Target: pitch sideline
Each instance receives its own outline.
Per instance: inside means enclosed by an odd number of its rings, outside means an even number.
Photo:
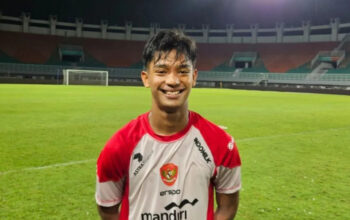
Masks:
[[[252,137],[240,139],[237,139],[236,142],[240,143],[244,142],[248,142],[258,140],[265,139],[269,139],[282,137],[295,136],[308,134],[320,132],[336,130],[349,129],[350,129],[350,128],[348,125],[347,127],[329,128],[325,129],[311,130],[299,132],[294,133],[282,134],[278,135],[262,136]]]
[[[27,171],[31,171],[48,169],[56,167],[62,167],[79,164],[87,163],[98,160],[96,159],[89,159],[85,160],[82,160],[74,161],[63,163],[58,163],[50,165],[44,166],[34,167],[30,167],[21,169],[11,170],[3,172],[0,172],[0,176],[3,175],[20,172]],[[350,127],[338,127],[340,128],[335,128],[323,129],[307,131],[293,133],[277,135],[268,136],[254,137],[239,139],[236,140],[237,143],[248,142],[263,139],[268,139],[273,138],[284,137],[302,135],[310,133],[314,133],[332,130],[334,130],[349,129]]]
[[[63,167],[73,165],[86,163],[98,160],[96,159],[89,159],[85,160],[74,161],[63,163],[58,163],[50,165],[44,166],[34,167],[30,167],[21,169],[11,170],[3,172],[0,172],[0,175],[2,175],[19,172],[28,171],[41,170],[48,169],[56,167]]]

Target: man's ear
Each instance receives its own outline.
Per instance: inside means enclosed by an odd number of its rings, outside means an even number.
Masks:
[[[146,71],[142,71],[141,74],[141,78],[144,86],[147,88],[149,87],[149,80],[148,73]]]
[[[195,87],[198,75],[198,70],[196,69],[194,69],[193,74],[193,78],[192,87]]]

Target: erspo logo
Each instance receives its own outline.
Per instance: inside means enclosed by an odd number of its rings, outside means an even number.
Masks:
[[[175,164],[171,163],[168,163],[164,165],[160,168],[160,175],[163,182],[165,184],[168,186],[172,186],[176,181],[178,176],[178,168]]]

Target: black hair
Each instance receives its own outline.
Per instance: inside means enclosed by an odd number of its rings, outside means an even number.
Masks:
[[[171,30],[164,30],[159,32],[150,38],[145,45],[142,56],[142,59],[145,70],[149,64],[154,58],[157,62],[165,52],[166,57],[170,51],[176,49],[176,58],[183,54],[185,58],[190,60],[195,67],[197,56],[197,49],[195,41],[189,37],[185,35],[182,31],[175,29]],[[157,56],[158,57],[154,57],[157,52],[159,52]]]

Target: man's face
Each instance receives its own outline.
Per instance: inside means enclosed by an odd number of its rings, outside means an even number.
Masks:
[[[183,54],[179,54],[176,58],[176,50],[173,50],[168,53],[161,53],[160,59],[157,60],[153,59],[149,64],[146,73],[144,70],[141,75],[143,82],[146,87],[150,87],[154,104],[158,106],[158,108],[167,112],[175,112],[183,108],[187,108],[187,99],[193,86],[195,85],[197,77],[197,70],[193,66],[192,62],[186,58]],[[154,57],[157,58],[159,54],[156,53]]]

